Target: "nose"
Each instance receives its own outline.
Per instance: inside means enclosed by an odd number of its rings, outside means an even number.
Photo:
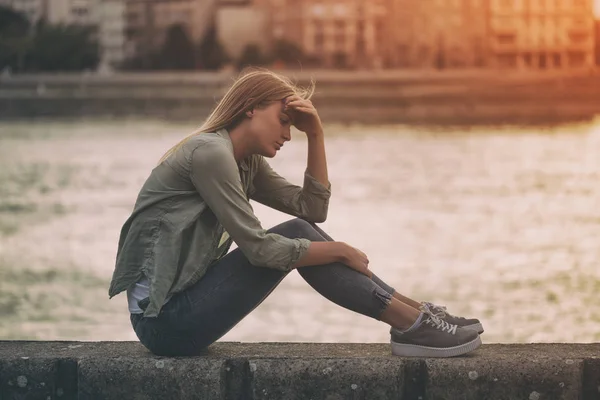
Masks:
[[[289,128],[287,129],[285,129],[282,136],[285,140],[286,141],[291,141],[291,132]]]

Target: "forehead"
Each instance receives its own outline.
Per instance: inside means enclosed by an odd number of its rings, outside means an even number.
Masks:
[[[284,111],[285,103],[285,98],[281,100],[272,102],[267,108],[274,112],[280,114],[278,113],[288,114],[286,113],[288,112]]]

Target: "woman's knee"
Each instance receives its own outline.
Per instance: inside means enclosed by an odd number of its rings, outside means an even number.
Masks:
[[[312,241],[327,241],[314,227],[311,223],[305,220],[298,218],[296,218],[285,222],[269,230],[269,232],[276,233],[289,238],[304,238],[308,239]]]

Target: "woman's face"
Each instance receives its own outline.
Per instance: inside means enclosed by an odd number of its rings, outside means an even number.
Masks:
[[[264,107],[254,109],[250,117],[249,124],[250,133],[253,140],[253,152],[270,158],[274,157],[284,144],[286,142],[291,140],[291,134],[290,129],[293,122],[291,114],[283,111],[285,104],[283,100],[270,103]]]

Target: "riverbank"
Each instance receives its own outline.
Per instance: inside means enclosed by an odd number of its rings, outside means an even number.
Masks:
[[[124,399],[133,398],[156,399],[296,399],[462,399],[469,400],[522,399],[539,400],[543,399],[588,400],[597,399],[600,394],[600,344],[554,344],[486,345],[467,356],[448,359],[410,359],[390,356],[389,344],[235,343],[222,342],[211,346],[205,356],[173,358],[154,356],[137,342],[42,342],[0,341],[0,376],[4,398],[48,399]]]
[[[286,73],[303,85],[313,79],[318,83],[314,101],[323,120],[332,123],[397,124],[551,124],[564,122],[589,120],[600,113],[600,74],[591,72],[560,74],[552,72],[534,74],[492,71],[463,71],[459,72],[409,71],[348,72],[309,71]],[[164,73],[124,74],[111,75],[30,75],[2,77],[0,81],[0,119],[7,120],[41,118],[80,118],[99,117],[120,118],[137,117],[184,121],[201,121],[206,117],[234,77],[229,73],[190,73],[178,74]]]

